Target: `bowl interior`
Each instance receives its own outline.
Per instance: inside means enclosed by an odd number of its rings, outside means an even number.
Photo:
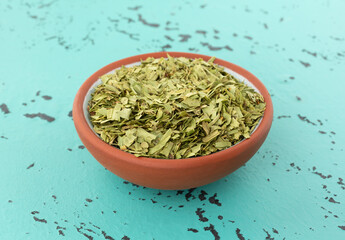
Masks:
[[[85,96],[83,103],[83,112],[86,120],[90,128],[99,139],[101,137],[94,131],[93,126],[90,120],[90,116],[88,110],[87,111],[88,103],[91,99],[91,94],[95,91],[95,87],[96,87],[102,83],[101,79],[99,77],[91,86]],[[236,72],[232,70],[221,65],[224,69],[224,71],[228,73],[236,78],[240,81],[245,83],[248,87],[249,86],[259,93],[262,94],[248,79]],[[141,63],[140,61],[125,65],[127,67],[131,67],[136,65],[140,65]],[[263,118],[261,118],[258,124],[252,132],[251,134],[255,132],[258,127],[261,123]],[[117,69],[122,68],[120,67],[112,70],[105,74],[109,74],[112,73]],[[243,139],[243,140],[236,144],[232,146],[230,147],[232,147],[247,139]]]

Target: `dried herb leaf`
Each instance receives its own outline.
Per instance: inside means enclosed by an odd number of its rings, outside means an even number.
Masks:
[[[168,129],[155,146],[150,149],[149,153],[152,154],[156,153],[158,151],[164,147],[165,145],[169,140],[172,134],[172,130],[170,129]]]
[[[109,74],[101,76],[102,84],[96,87],[88,106],[91,121],[95,131],[105,142],[137,156],[144,156],[156,158],[184,158],[207,155],[230,147],[249,137],[259,122],[265,110],[266,105],[262,96],[253,89],[230,75],[221,67],[213,63],[214,56],[207,62],[201,59],[174,58],[168,55],[167,59],[163,58],[157,59],[151,58],[141,61],[140,65],[127,68],[122,67]]]

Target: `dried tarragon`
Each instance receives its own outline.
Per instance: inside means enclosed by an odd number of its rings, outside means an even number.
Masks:
[[[95,131],[103,141],[120,149],[138,156],[169,159],[176,159],[207,155],[227,148],[249,137],[263,115],[266,105],[262,95],[224,71],[224,69],[213,62],[215,57],[206,62],[202,59],[174,58],[168,55],[167,59],[163,58],[157,59],[151,58],[141,61],[140,65],[129,67],[123,67],[101,77],[102,83],[96,87],[88,106],[91,121]]]

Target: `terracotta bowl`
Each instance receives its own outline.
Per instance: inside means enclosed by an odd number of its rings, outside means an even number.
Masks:
[[[267,105],[264,115],[260,123],[252,134],[250,138],[243,141],[225,150],[204,156],[185,159],[158,159],[142,157],[137,157],[131,154],[109,145],[101,140],[96,133],[92,130],[87,109],[87,104],[91,94],[93,87],[99,85],[99,77],[123,65],[131,65],[138,64],[140,60],[149,57],[159,58],[167,56],[167,53],[174,57],[201,58],[207,61],[211,56],[190,53],[176,52],[158,52],[139,55],[123,59],[112,63],[102,68],[89,77],[81,86],[75,98],[73,106],[73,116],[75,127],[82,142],[92,155],[106,168],[120,177],[134,183],[151,188],[172,190],[193,188],[213,182],[235,171],[251,158],[258,150],[263,143],[267,136],[271,126],[273,115],[273,110],[271,98],[267,90],[261,81],[252,74],[246,70],[234,64],[217,58],[214,62],[224,67],[230,73],[241,80],[252,86],[263,95]]]

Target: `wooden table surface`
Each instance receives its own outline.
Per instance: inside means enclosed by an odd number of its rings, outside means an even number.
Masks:
[[[344,18],[345,0],[270,1],[135,1],[110,1],[60,0],[54,1],[0,0],[0,197],[0,239],[129,239],[133,240],[198,239],[345,239],[345,103],[345,43]],[[127,182],[104,169],[83,146],[76,133],[70,113],[75,94],[87,77],[106,64],[129,56],[162,50],[192,52],[215,56],[237,64],[249,70],[263,82],[271,93],[274,106],[274,120],[270,134],[259,152],[244,166],[234,173],[216,182],[200,188],[181,191],[162,191],[144,188]]]

